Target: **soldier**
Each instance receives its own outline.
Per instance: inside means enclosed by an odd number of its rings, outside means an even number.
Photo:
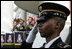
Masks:
[[[18,26],[17,28],[18,23],[17,19],[14,19],[13,24],[13,30],[11,31],[18,31]]]
[[[39,16],[41,17],[37,20],[37,26],[36,24],[32,30],[31,29],[32,33],[31,31],[28,37],[27,38],[25,43],[25,40],[21,46],[22,47],[31,48],[33,42],[35,38],[36,33],[37,35],[36,27],[38,26],[39,31],[41,36],[42,37],[46,38],[46,44],[45,44],[40,48],[70,48],[71,46],[63,42],[60,36],[59,36],[61,31],[62,31],[65,25],[65,20],[66,22],[67,17],[70,13],[69,9],[62,5],[55,3],[46,2],[41,4],[40,4],[38,8],[40,12]]]
[[[24,20],[20,18],[20,19],[17,20],[19,21],[17,27],[18,27],[18,31],[25,31],[25,26],[24,25],[25,21]]]

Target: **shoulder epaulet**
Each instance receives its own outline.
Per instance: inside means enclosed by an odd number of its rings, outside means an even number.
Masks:
[[[61,42],[57,44],[58,47],[63,48],[71,48],[71,46],[65,43]]]

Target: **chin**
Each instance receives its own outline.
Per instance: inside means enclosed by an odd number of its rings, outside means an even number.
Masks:
[[[40,34],[42,38],[43,37],[45,38],[50,37],[50,35]]]
[[[40,36],[44,38],[46,37],[44,36]]]

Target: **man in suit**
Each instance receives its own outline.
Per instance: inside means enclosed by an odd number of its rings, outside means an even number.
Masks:
[[[31,48],[34,40],[37,33],[37,27],[38,27],[41,37],[47,38],[46,39],[46,43],[40,48],[70,48],[71,46],[63,42],[60,36],[59,35],[62,30],[63,30],[65,23],[65,22],[67,18],[67,17],[70,13],[69,9],[62,5],[55,3],[45,2],[47,3],[44,3],[40,4],[38,8],[40,12],[39,16],[41,17],[38,19],[36,24],[32,30],[31,30],[29,35],[27,39],[26,38],[26,42],[24,41],[21,46],[21,47],[26,48]]]

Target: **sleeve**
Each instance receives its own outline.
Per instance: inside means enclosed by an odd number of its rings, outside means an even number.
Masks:
[[[34,43],[28,43],[25,41],[23,41],[20,47],[21,48],[32,48],[32,44]]]

